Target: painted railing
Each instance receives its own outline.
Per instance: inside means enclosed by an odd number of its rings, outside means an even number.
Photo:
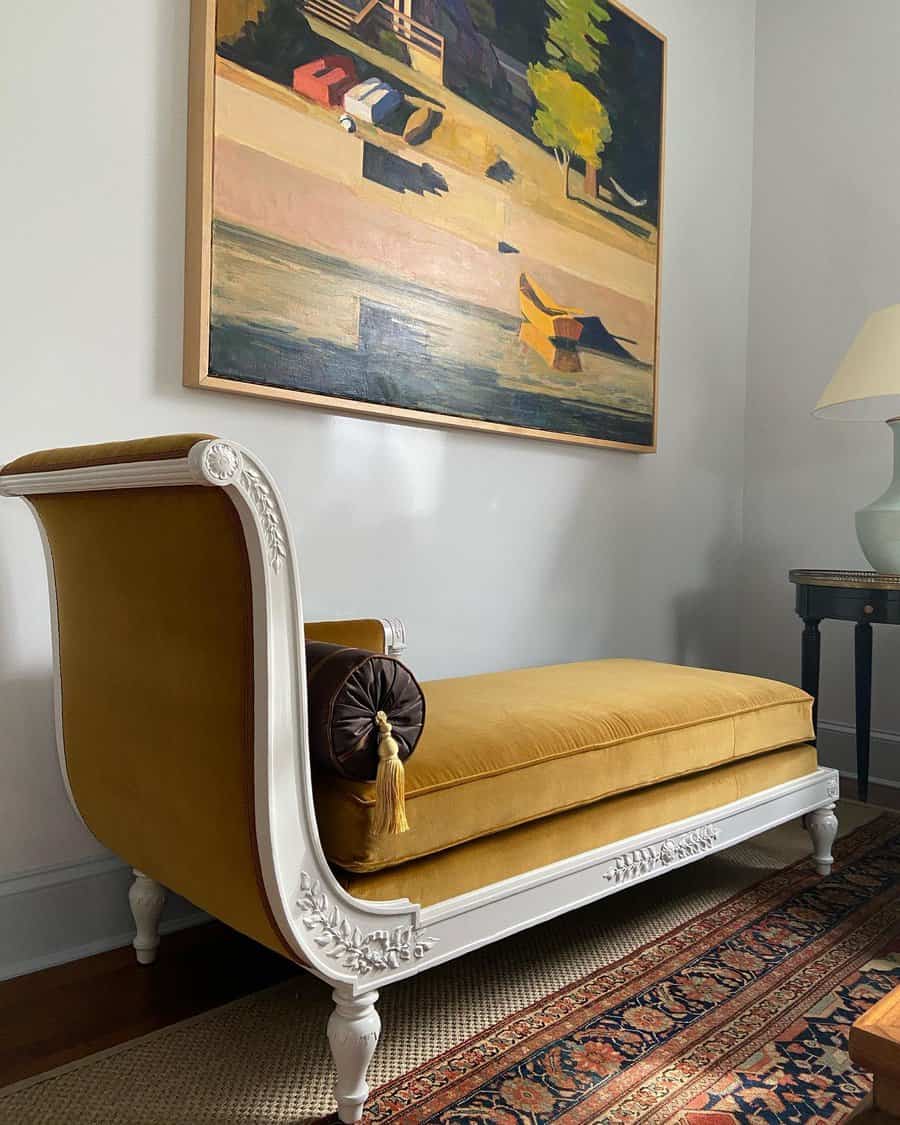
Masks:
[[[391,31],[409,47],[422,51],[435,59],[443,66],[445,50],[444,36],[401,11],[387,0],[370,0],[359,10],[339,0],[304,0],[304,7],[311,14],[331,24],[341,30],[360,35],[370,26],[375,25]]]
[[[431,55],[443,63],[445,42],[444,36],[421,23],[384,0],[376,0],[369,18],[374,22],[393,31],[401,40]]]
[[[304,8],[311,14],[344,31],[354,31],[360,13],[337,0],[304,0]]]

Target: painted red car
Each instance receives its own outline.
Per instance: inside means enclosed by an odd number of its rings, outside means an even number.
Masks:
[[[353,61],[350,57],[343,55],[327,55],[299,66],[293,70],[293,90],[325,107],[335,107],[341,105],[344,94],[357,83],[357,75]]]

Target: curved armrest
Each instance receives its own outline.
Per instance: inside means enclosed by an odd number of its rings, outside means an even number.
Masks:
[[[408,900],[364,902],[345,892],[329,866],[319,838],[312,785],[300,583],[292,534],[278,487],[250,450],[225,440],[198,435],[176,435],[125,443],[39,453],[16,461],[0,472],[0,496],[25,496],[42,532],[50,582],[58,740],[63,776],[93,779],[78,789],[78,808],[101,840],[146,874],[144,878],[169,886],[231,925],[351,992],[424,956],[432,944],[419,925],[420,907]],[[147,670],[133,705],[108,708],[108,670],[136,657],[132,620],[156,621],[162,599],[174,631],[154,630],[154,650],[140,649]],[[311,624],[307,636],[392,655],[404,648],[405,630],[398,620],[371,620]],[[189,717],[181,706],[179,667],[204,669]],[[63,716],[60,692],[64,677],[76,683],[80,709],[71,720]],[[116,575],[116,583],[99,580],[95,556]],[[105,632],[79,628],[78,622],[102,617]],[[173,787],[157,784],[166,767],[178,781]],[[246,830],[220,833],[222,824],[241,824]],[[188,801],[197,812],[188,819],[179,812]],[[111,754],[119,772],[102,767]],[[126,751],[129,769],[118,769]]]
[[[362,649],[387,655],[396,656],[406,648],[406,628],[399,619],[359,619],[304,623],[304,632],[306,641],[317,641]]]

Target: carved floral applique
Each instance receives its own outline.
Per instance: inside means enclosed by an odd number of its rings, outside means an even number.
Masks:
[[[364,933],[359,927],[352,925],[341,913],[336,905],[331,905],[319,882],[304,872],[301,874],[300,895],[297,900],[304,926],[315,934],[314,940],[327,956],[340,961],[343,967],[362,975],[375,971],[398,968],[401,963],[421,959],[439,940],[412,926],[402,926],[389,930],[376,930]]]

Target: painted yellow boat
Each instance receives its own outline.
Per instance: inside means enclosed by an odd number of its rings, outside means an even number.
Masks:
[[[583,370],[577,348],[573,344],[563,345],[547,337],[529,322],[525,322],[520,326],[519,339],[541,357],[551,370],[567,374],[578,374]]]
[[[577,317],[583,314],[583,310],[577,308],[557,305],[546,291],[542,290],[530,276],[522,272],[519,283],[520,305],[523,316],[546,337],[577,342],[581,335],[583,326]]]

